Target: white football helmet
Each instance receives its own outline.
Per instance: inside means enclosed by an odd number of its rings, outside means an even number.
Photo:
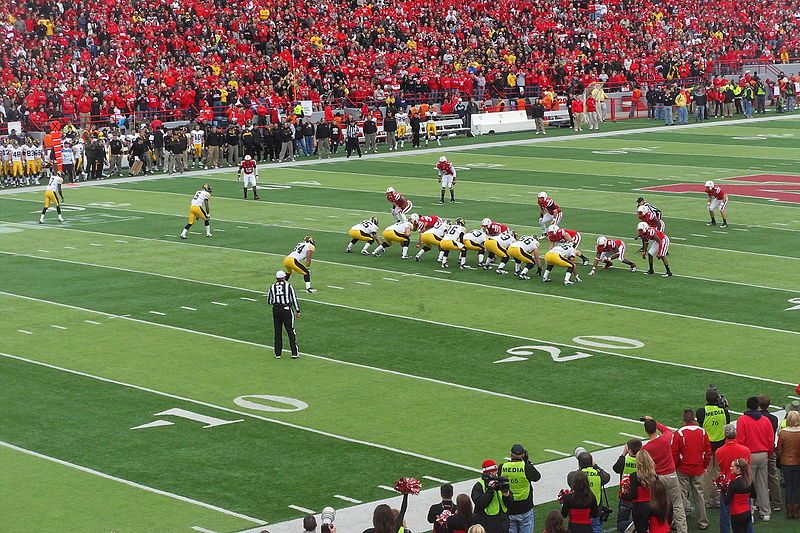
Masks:
[[[650,211],[649,210],[647,207],[647,206],[642,205],[637,208],[637,214],[642,215],[643,215]]]
[[[543,191],[539,193],[538,194],[538,198],[547,198],[547,193]]]
[[[392,187],[388,187],[386,190],[386,194],[394,193],[396,192],[394,188]]]
[[[446,156],[442,156],[438,158],[440,163],[447,162],[447,160]]]
[[[705,182],[705,187],[708,188],[713,188],[714,186],[714,182],[710,180],[709,180]]]
[[[559,227],[559,226],[555,224],[551,224],[547,229],[547,233],[549,234],[558,232],[560,228]]]
[[[605,236],[599,236],[596,242],[598,246],[604,246],[607,244],[608,240]]]
[[[413,223],[416,224],[419,220],[419,215],[415,213],[412,213],[408,215],[408,220]]]
[[[645,231],[648,229],[649,225],[645,222],[640,222],[637,226],[637,230],[640,231]]]
[[[249,155],[245,155],[244,159],[245,161],[249,161],[253,158]]]
[[[484,227],[491,225],[492,222],[490,218],[486,217],[488,218],[484,218],[481,222],[481,226]]]

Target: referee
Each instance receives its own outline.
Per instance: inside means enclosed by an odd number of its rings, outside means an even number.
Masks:
[[[270,288],[267,295],[267,303],[272,305],[275,337],[274,341],[275,357],[280,360],[283,346],[282,329],[286,329],[288,335],[293,360],[299,358],[298,349],[294,327],[294,320],[300,316],[299,304],[293,288],[286,279],[286,273],[280,269],[276,274],[276,281]]]

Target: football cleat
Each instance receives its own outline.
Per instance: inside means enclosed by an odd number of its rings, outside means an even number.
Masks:
[[[673,274],[670,272],[662,274],[662,277],[672,277]]]
[[[207,236],[205,237],[209,238],[213,237],[213,234],[210,233],[205,235]]]
[[[318,292],[317,289],[311,288],[309,288],[305,290],[307,291],[307,292],[312,294]],[[293,357],[295,357],[294,355]]]
[[[353,253],[353,252],[352,248],[348,248],[350,247],[346,248],[345,252],[348,253]],[[363,251],[362,252],[363,254]]]
[[[186,240],[187,238],[188,237],[184,235],[180,235],[180,237],[181,239]],[[40,223],[42,223],[41,221]]]
[[[553,281],[549,278],[542,278],[543,283],[548,283]]]
[[[656,273],[652,270],[649,270],[644,272],[645,275],[652,275]]]
[[[637,272],[638,270],[636,266],[632,266],[631,268],[630,266],[630,271],[633,272]]]
[[[574,285],[574,282],[567,280],[565,280],[564,283],[565,287],[566,286]]]
[[[504,275],[508,274],[508,271],[507,271],[503,269],[497,269],[496,272],[497,274]]]
[[[465,264],[461,264],[460,267],[460,269],[471,269],[473,268],[469,265]]]
[[[727,222],[723,222],[720,226],[722,228],[727,228],[728,226]]]
[[[370,255],[370,252],[366,250],[362,250],[361,253],[361,255],[368,256]]]
[[[446,268],[444,269],[448,268],[448,264],[447,262],[443,262],[442,264],[441,262],[441,268]]]
[[[527,275],[519,275],[518,277],[523,280],[528,280],[531,278]]]
[[[715,221],[711,221],[706,224],[708,226],[715,226],[716,224],[716,222]]]

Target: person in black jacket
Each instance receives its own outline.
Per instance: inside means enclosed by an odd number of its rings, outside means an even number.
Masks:
[[[109,177],[121,175],[121,170],[123,151],[123,144],[118,135],[112,134],[109,144],[109,161],[110,165],[109,170]]]
[[[372,152],[377,154],[377,134],[378,128],[373,116],[368,115],[364,121],[362,129],[365,141],[365,152],[368,153]]]
[[[241,138],[244,156],[248,155],[257,160],[257,146],[260,145],[260,140],[257,139],[257,130],[254,130],[252,126],[248,126],[242,133]]]
[[[454,492],[453,486],[448,483],[442,485],[440,488],[441,502],[430,506],[427,516],[428,523],[433,525],[433,529],[434,533],[445,533],[446,529],[437,519],[446,511],[449,513],[454,513],[456,506],[452,500]]]
[[[420,147],[420,139],[421,121],[417,113],[413,113],[410,117],[409,124],[411,129],[412,135],[412,147]]]
[[[213,127],[208,132],[205,139],[206,151],[206,159],[204,164],[204,168],[219,168],[220,162],[220,155],[224,141],[223,135],[219,127]]]
[[[537,99],[533,105],[531,109],[532,118],[534,119],[536,127],[536,135],[542,134],[546,135],[546,133],[544,121],[545,109],[541,101],[543,100]]]
[[[282,162],[290,159],[294,162],[293,141],[293,135],[289,122],[284,122],[277,131],[276,136],[277,140],[280,141],[280,151],[278,159]]]
[[[397,121],[394,112],[388,112],[386,117],[384,120],[383,127],[386,134],[386,141],[389,151],[397,150],[397,137],[396,139]]]
[[[314,145],[315,129],[313,124],[309,121],[304,123],[301,129],[301,132],[303,140],[303,151],[305,156],[311,156],[314,151]]]
[[[239,162],[239,150],[240,138],[238,126],[230,125],[226,133],[227,157],[227,162],[228,166],[238,166]]]
[[[274,161],[277,159],[279,148],[279,144],[276,139],[276,133],[275,124],[269,123],[262,133],[263,157],[263,161]]]
[[[471,498],[474,504],[474,511],[476,522],[483,526],[487,533],[508,533],[509,527],[509,521],[507,513],[507,509],[513,498],[508,485],[504,485],[496,479],[498,468],[494,460],[487,460],[482,463],[483,475],[473,487],[471,494]]]
[[[316,138],[316,151],[319,159],[326,158],[330,158],[330,138],[332,133],[330,121],[323,120],[317,125],[315,134]]]
[[[160,128],[156,128],[150,135],[150,139],[155,159],[154,166],[158,168],[159,171],[163,171],[165,162],[164,145],[164,133]]]
[[[172,164],[169,173],[178,172],[182,174],[184,171],[184,157],[188,149],[188,140],[185,134],[179,130],[175,130],[172,134],[170,148],[171,158]]]

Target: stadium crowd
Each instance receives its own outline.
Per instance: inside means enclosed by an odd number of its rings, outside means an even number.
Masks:
[[[738,2],[591,0],[561,0],[552,4],[523,0],[422,2],[418,0],[367,3],[363,1],[307,0],[278,4],[265,0],[217,0],[213,2],[141,0],[135,2],[87,0],[73,2],[32,0],[0,7],[3,45],[0,54],[0,78],[5,89],[0,110],[5,121],[23,120],[34,129],[43,129],[50,118],[86,125],[90,120],[105,123],[136,114],[166,120],[202,116],[204,112],[265,115],[301,100],[349,102],[357,107],[365,101],[382,102],[402,94],[440,104],[456,93],[480,100],[532,94],[553,87],[562,94],[572,87],[600,80],[613,87],[705,76],[747,58],[773,62],[800,56],[800,38],[797,31],[798,0],[787,0],[779,10],[767,4],[754,4],[743,10]]]
[[[685,409],[680,418],[680,428],[672,429],[650,417],[643,417],[644,439],[630,439],[606,472],[583,447],[575,450],[576,468],[562,480],[564,488],[559,494],[560,510],[553,510],[546,517],[543,533],[601,533],[605,522],[615,523],[619,533],[686,533],[692,520],[700,531],[712,527],[706,508],[718,508],[719,522],[713,526],[722,533],[751,533],[784,507],[787,520],[800,519],[800,401],[794,400],[785,407],[785,417],[779,419],[772,413],[768,396],[749,397],[745,403],[746,410],[733,423],[726,399],[713,386],[706,391],[705,404],[696,410]],[[516,443],[503,464],[487,458],[481,465],[482,474],[469,493],[455,496],[453,485],[445,484],[440,487],[442,501],[430,507],[426,517],[435,533],[532,533],[536,530],[533,516],[535,483],[543,477],[531,462],[524,447]],[[373,527],[363,533],[410,533],[403,521],[408,505],[408,493],[404,493],[402,510],[394,510],[384,503],[376,507],[373,517]],[[620,480],[617,509],[609,509],[605,486],[613,474]],[[317,522],[308,516],[304,522],[306,531],[314,531]]]

